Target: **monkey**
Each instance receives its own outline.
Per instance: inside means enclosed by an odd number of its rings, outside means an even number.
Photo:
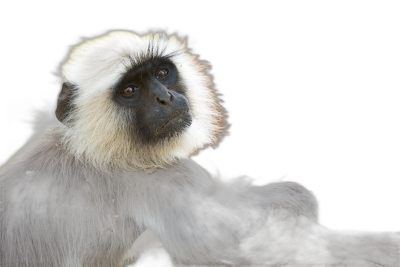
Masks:
[[[189,157],[207,146],[217,146],[227,133],[227,113],[214,86],[207,62],[201,60],[188,49],[185,42],[176,36],[163,33],[150,33],[142,35],[127,31],[111,31],[105,35],[87,40],[75,47],[62,65],[63,82],[55,114],[57,121],[40,133],[23,149],[0,169],[0,266],[5,267],[121,267],[134,263],[136,255],[128,258],[127,253],[140,237],[151,233],[160,241],[175,265],[264,266],[400,266],[400,237],[398,233],[348,233],[329,230],[318,224],[318,205],[313,193],[295,182],[280,182],[256,187],[242,179],[226,182],[218,181]]]

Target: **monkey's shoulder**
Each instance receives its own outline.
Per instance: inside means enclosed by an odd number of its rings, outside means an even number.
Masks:
[[[128,173],[132,174],[135,173],[148,178],[155,178],[167,176],[169,177],[184,176],[182,177],[191,176],[209,176],[206,170],[190,158],[186,158],[179,161],[174,164],[161,168],[156,168],[148,170],[147,169],[138,171],[132,171]]]
[[[212,187],[215,181],[206,170],[191,159],[184,159],[172,165],[162,168],[158,168],[148,171],[150,170],[123,171],[119,173],[117,179],[127,186],[133,186],[132,191],[137,192],[137,188],[141,188],[150,195],[160,191],[155,189],[158,188],[164,192],[177,193],[181,191],[185,191],[188,193],[195,190],[199,191],[206,190],[206,188]]]

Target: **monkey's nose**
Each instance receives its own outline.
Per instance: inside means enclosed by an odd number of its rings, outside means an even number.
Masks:
[[[173,100],[173,96],[170,92],[166,92],[168,93],[163,96],[157,96],[157,98],[156,98],[158,103],[162,105],[167,105],[167,104],[172,102]]]

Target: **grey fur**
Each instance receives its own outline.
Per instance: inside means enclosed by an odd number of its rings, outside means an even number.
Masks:
[[[158,168],[150,170],[132,171],[114,167],[110,172],[105,172],[77,158],[62,143],[63,124],[53,120],[38,133],[15,155],[2,167],[0,177],[0,267],[38,266],[77,266],[81,267],[98,266],[123,266],[133,259],[138,250],[153,246],[160,241],[171,254],[180,261],[186,263],[199,263],[207,265],[218,265],[218,260],[235,258],[238,241],[256,232],[266,219],[269,211],[280,206],[286,207],[315,219],[317,206],[315,199],[307,190],[293,183],[283,183],[260,187],[253,187],[236,184],[228,185],[212,180],[206,172],[189,158],[181,160],[168,168]],[[133,243],[147,229],[146,234],[138,240],[145,240]],[[63,119],[62,112],[56,116]]]
[[[159,169],[150,174],[144,171],[130,172],[119,170],[113,170],[108,173],[102,173],[74,159],[64,148],[60,146],[56,127],[47,131],[42,141],[22,159],[13,163],[1,173],[1,266],[119,266],[122,255],[133,243],[145,227],[158,231],[160,222],[164,221],[164,233],[158,233],[169,251],[178,259],[183,262],[211,263],[219,259],[235,260],[234,247],[240,239],[246,236],[251,227],[242,228],[242,223],[236,221],[238,215],[250,226],[254,224],[245,212],[250,207],[262,213],[272,207],[283,207],[294,214],[300,212],[314,220],[316,216],[316,202],[313,196],[302,187],[293,183],[283,183],[262,187],[250,187],[242,183],[225,186],[212,178],[199,166],[191,160],[184,160],[168,169]],[[203,208],[204,205],[217,205],[228,210],[224,217],[215,216],[215,222],[209,223],[211,218],[215,215],[213,209]]]

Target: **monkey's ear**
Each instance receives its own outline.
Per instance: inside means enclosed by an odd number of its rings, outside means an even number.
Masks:
[[[59,93],[56,112],[55,113],[58,120],[63,123],[64,120],[68,114],[72,109],[72,100],[74,96],[73,91],[76,89],[73,83],[65,82],[62,86],[61,92]]]

